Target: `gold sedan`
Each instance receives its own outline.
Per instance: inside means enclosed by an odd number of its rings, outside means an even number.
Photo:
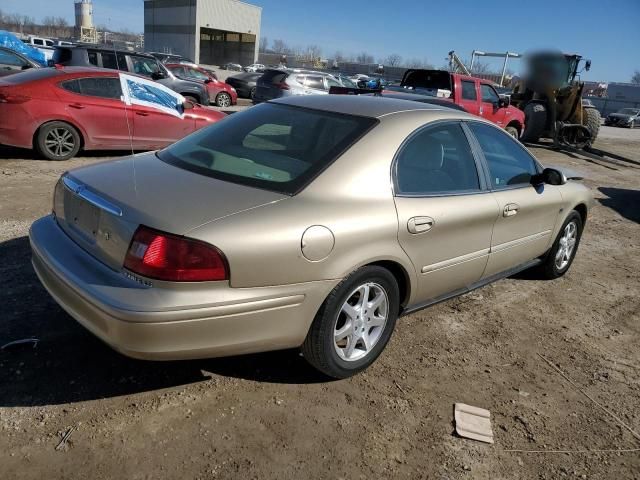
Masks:
[[[519,142],[494,125],[462,112],[415,102],[385,98],[329,95],[290,98],[267,103],[229,117],[158,152],[143,154],[72,170],[61,177],[55,190],[53,213],[33,223],[30,233],[35,271],[49,292],[70,315],[113,348],[131,357],[160,360],[208,357],[299,347],[310,363],[329,376],[342,378],[363,370],[378,357],[390,339],[398,317],[534,266],[542,277],[555,278],[565,274],[574,259],[592,199],[587,188],[555,169],[543,168]]]

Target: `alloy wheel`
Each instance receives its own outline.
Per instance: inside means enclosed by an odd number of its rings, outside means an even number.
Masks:
[[[53,157],[63,157],[71,153],[75,147],[75,140],[72,133],[66,128],[59,127],[51,130],[46,135],[44,143],[46,149]]]
[[[226,93],[220,93],[217,98],[217,105],[220,107],[229,107],[231,103],[231,99],[229,95]]]
[[[572,221],[567,224],[564,229],[563,234],[559,241],[559,246],[555,258],[555,264],[558,270],[562,270],[570,263],[577,239],[577,227],[576,223]]]
[[[334,325],[334,347],[336,352],[341,359],[347,361],[354,361],[362,359],[369,354],[380,339],[387,323],[389,311],[389,300],[386,292],[378,283],[365,283],[352,291],[340,309]]]

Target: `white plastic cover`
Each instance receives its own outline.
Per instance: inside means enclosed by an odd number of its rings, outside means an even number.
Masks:
[[[184,106],[185,98],[162,84],[137,76],[120,73],[120,80],[125,103],[129,105],[135,104],[158,109],[166,113],[180,118],[184,118]]]

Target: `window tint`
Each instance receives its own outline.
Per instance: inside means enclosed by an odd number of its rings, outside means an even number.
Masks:
[[[469,126],[475,135],[487,161],[490,172],[492,188],[503,188],[513,185],[529,184],[532,175],[537,173],[537,168],[531,155],[515,140],[510,135],[495,127],[479,123],[468,123]]]
[[[200,71],[190,67],[184,67],[186,74],[189,78],[194,78],[198,80],[207,80],[208,76]]]
[[[324,85],[322,79],[322,77],[308,75],[306,78],[305,82],[305,86],[309,88],[318,89],[324,89]]]
[[[462,86],[462,99],[469,100],[477,100],[477,94],[475,84],[475,82],[462,80],[461,82]]]
[[[89,50],[88,53],[88,57],[89,63],[95,66],[99,66],[98,63],[98,56],[96,51],[93,51]]]
[[[357,138],[378,122],[374,119],[272,104],[265,104],[237,115],[231,116],[191,135],[158,153],[161,160],[197,173],[245,185],[292,194],[296,192],[318,173],[328,166]]]
[[[79,83],[77,79],[66,81],[60,84],[60,87],[68,91],[78,94],[80,94],[80,88]]]
[[[110,52],[101,52],[102,62],[102,67],[111,69],[127,71],[128,70],[127,66],[126,57],[124,54],[118,54]]]
[[[20,67],[27,64],[23,60],[16,55],[6,51],[0,50],[0,64],[14,66],[18,66]]]
[[[395,168],[396,174],[396,188],[398,193],[405,194],[432,194],[442,192],[454,192],[475,191],[480,189],[476,165],[469,144],[461,126],[457,123],[450,123],[430,128],[427,128],[413,136],[403,147],[397,159]]]
[[[81,94],[91,96],[114,99],[120,99],[122,92],[119,78],[107,77],[95,77],[91,78],[84,78],[79,80]]]
[[[498,95],[493,88],[489,85],[481,84],[481,88],[482,102],[489,103],[497,103],[499,99]]]
[[[33,39],[33,43],[34,45],[43,46],[44,44],[43,40],[39,39]]]

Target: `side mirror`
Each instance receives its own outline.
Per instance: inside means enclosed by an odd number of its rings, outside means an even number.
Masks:
[[[192,102],[188,100],[185,100],[182,105],[184,110],[189,110],[194,108],[195,106],[196,105]]]
[[[500,97],[498,104],[499,108],[507,108],[510,104],[510,97],[506,96],[504,97]]]
[[[151,78],[154,80],[157,80],[165,78],[165,74],[161,72],[155,72],[151,74]]]
[[[212,79],[210,78],[208,78],[203,81],[205,82],[203,83],[208,84],[212,82]]]
[[[27,70],[32,68],[33,67],[29,64],[24,64],[21,68],[21,70]]]
[[[564,173],[554,168],[545,168],[542,173],[531,176],[531,183],[535,186],[543,184],[556,185],[563,185],[567,183],[567,179]]]

